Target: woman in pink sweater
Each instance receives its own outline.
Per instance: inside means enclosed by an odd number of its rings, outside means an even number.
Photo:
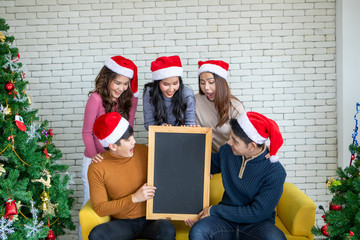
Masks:
[[[89,199],[89,186],[87,176],[88,168],[91,162],[91,158],[97,154],[105,151],[97,138],[93,132],[93,126],[96,118],[108,112],[118,112],[128,120],[129,124],[133,127],[135,114],[138,100],[138,86],[137,67],[132,61],[121,56],[114,56],[105,62],[104,66],[100,71],[95,80],[95,89],[88,94],[90,95],[85,108],[82,136],[85,146],[84,156],[82,164],[83,198],[83,206]]]

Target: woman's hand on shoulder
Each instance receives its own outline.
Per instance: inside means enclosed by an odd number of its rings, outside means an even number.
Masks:
[[[102,153],[100,153],[96,154],[91,160],[91,163],[97,163],[102,161],[103,159],[102,155],[100,154]]]

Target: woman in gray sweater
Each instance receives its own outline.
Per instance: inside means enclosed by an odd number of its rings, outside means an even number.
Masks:
[[[164,57],[160,57],[151,63],[152,77],[153,81],[146,84],[144,88],[143,101],[144,125],[147,131],[149,125],[170,125],[174,126],[187,125],[196,125],[195,116],[195,103],[194,94],[192,90],[184,85],[181,77],[183,72],[181,62],[179,57],[175,55],[176,56]]]

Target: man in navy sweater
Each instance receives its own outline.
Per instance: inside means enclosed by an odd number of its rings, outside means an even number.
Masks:
[[[211,174],[221,173],[225,190],[222,200],[218,205],[214,205],[204,209],[199,214],[199,221],[186,220],[186,224],[192,226],[189,236],[189,240],[214,239],[224,240],[241,239],[277,240],[286,239],[282,231],[275,226],[275,208],[282,194],[286,173],[284,168],[278,161],[276,154],[283,142],[282,137],[277,124],[272,120],[256,112],[248,112],[243,114],[237,119],[231,119],[230,122],[232,130],[228,143],[221,147],[218,153],[213,153],[211,160]],[[270,137],[270,149],[266,148],[265,141]]]

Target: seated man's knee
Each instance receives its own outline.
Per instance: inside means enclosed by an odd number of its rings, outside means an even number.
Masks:
[[[157,220],[160,221],[161,228],[159,229],[159,233],[158,233],[161,237],[161,239],[175,239],[176,234],[176,230],[172,223],[170,221],[166,220]]]
[[[203,220],[200,220],[194,224],[190,230],[189,235],[189,239],[202,239],[211,232],[211,225],[207,223]]]
[[[89,239],[90,240],[99,240],[106,239],[106,233],[104,233],[104,232],[100,226],[99,224],[98,226],[94,227],[91,231],[88,237]]]

